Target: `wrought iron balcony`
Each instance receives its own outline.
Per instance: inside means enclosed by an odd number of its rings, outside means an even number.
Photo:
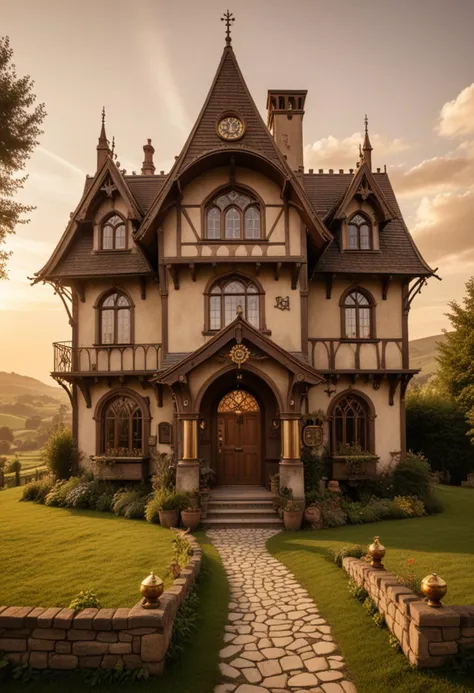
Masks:
[[[161,365],[162,345],[158,344],[102,345],[86,347],[82,346],[73,348],[70,341],[54,343],[54,374],[89,374],[147,372],[153,373],[160,369]]]

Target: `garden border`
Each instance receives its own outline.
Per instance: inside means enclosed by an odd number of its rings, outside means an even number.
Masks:
[[[388,628],[398,640],[402,650],[412,665],[421,668],[433,668],[445,666],[454,656],[460,654],[461,648],[474,649],[474,605],[453,605],[436,608],[431,607],[421,598],[406,586],[400,584],[396,576],[390,572],[374,568],[365,561],[351,557],[345,557],[342,562],[344,569],[352,580],[365,589],[384,617]]]
[[[0,649],[13,664],[28,664],[34,669],[66,670],[92,668],[112,669],[119,666],[129,669],[144,669],[154,675],[163,673],[177,611],[191,591],[202,564],[202,550],[196,539],[191,535],[181,532],[193,551],[191,558],[170,587],[160,596],[160,607],[152,610],[143,608],[141,601],[131,608],[85,609],[77,613],[68,608],[14,607],[0,606]]]

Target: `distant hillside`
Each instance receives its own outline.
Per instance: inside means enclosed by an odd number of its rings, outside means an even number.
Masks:
[[[445,341],[445,334],[439,334],[415,340],[409,342],[410,362],[410,368],[417,369],[421,369],[421,373],[416,378],[416,382],[420,383],[425,381],[436,372],[437,368],[436,356],[437,352],[436,345]]]
[[[30,395],[34,397],[48,396],[69,404],[67,395],[62,388],[48,385],[34,378],[14,373],[8,373],[0,371],[0,400],[6,401],[10,399],[15,399],[21,395]]]

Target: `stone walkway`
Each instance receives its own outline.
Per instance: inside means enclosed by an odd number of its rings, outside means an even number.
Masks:
[[[345,679],[344,663],[331,636],[331,628],[320,616],[316,605],[287,568],[269,554],[265,547],[267,540],[278,532],[268,529],[218,529],[207,532],[220,554],[229,580],[231,595],[224,647],[220,653],[220,667],[223,680],[213,693],[344,693],[356,693],[355,685]]]

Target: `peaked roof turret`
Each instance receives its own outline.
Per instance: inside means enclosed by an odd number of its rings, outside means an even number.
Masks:
[[[361,164],[362,162],[366,163],[370,171],[372,171],[372,160],[371,155],[373,148],[371,145],[368,132],[368,118],[365,114],[365,133],[364,140],[362,148]]]
[[[102,120],[101,129],[98,141],[97,150],[97,172],[101,169],[106,160],[110,154],[109,144],[106,136],[105,125],[105,107],[103,107],[102,112]]]

